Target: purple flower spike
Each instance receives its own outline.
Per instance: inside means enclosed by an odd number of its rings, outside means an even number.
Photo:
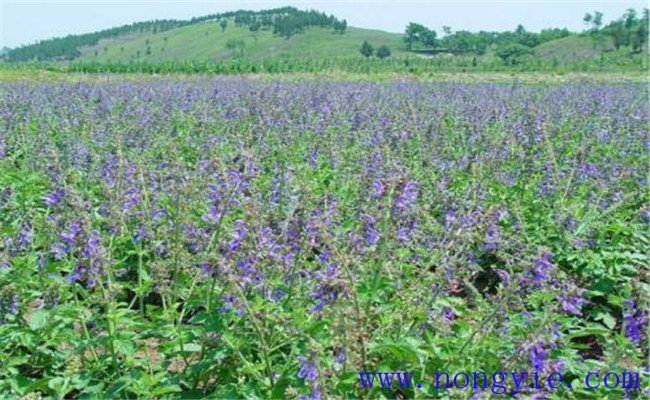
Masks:
[[[399,210],[403,211],[409,208],[414,205],[416,201],[418,196],[417,189],[417,184],[413,181],[408,181],[403,187],[401,192],[394,202],[395,207]]]
[[[44,197],[44,202],[48,207],[52,207],[56,206],[60,204],[63,198],[64,193],[62,188],[61,187],[57,187],[54,191],[47,193]]]
[[[647,312],[637,308],[635,303],[631,300],[624,300],[625,309],[623,315],[625,330],[625,336],[635,343],[642,343],[645,328],[647,323]]]

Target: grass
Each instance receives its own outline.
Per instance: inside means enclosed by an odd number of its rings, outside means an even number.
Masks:
[[[243,77],[265,80],[296,81],[317,80],[364,82],[385,82],[396,81],[419,82],[451,82],[474,83],[508,83],[541,84],[588,83],[624,83],[628,82],[649,83],[650,79],[647,74],[641,71],[635,72],[545,72],[495,72],[491,71],[475,72],[431,72],[424,74],[412,74],[392,72],[385,72],[373,74],[356,73],[341,71],[326,71],[320,72],[258,73],[238,74]],[[9,82],[15,81],[86,82],[125,81],[146,81],[172,77],[185,80],[194,78],[201,79],[210,74],[170,73],[166,74],[134,73],[105,73],[101,74],[48,70],[36,67],[9,68],[6,64],[0,68],[0,81]]]
[[[366,40],[377,46],[387,45],[396,56],[406,54],[400,34],[357,28],[349,28],[343,35],[333,33],[332,29],[313,28],[287,39],[273,35],[272,31],[261,31],[256,34],[251,33],[247,27],[228,26],[224,33],[216,22],[195,25],[187,26],[155,34],[150,32],[134,34],[130,36],[102,40],[95,46],[83,49],[80,60],[105,62],[191,60],[218,61],[240,56],[252,59],[310,57],[329,58],[344,55],[357,54],[361,44]],[[244,41],[244,48],[242,52],[225,47],[229,41]],[[146,54],[147,47],[151,47],[151,54]]]
[[[566,62],[595,57],[602,53],[602,50],[594,48],[592,39],[588,36],[574,35],[570,36],[542,44],[536,47],[536,56],[549,59],[556,58],[561,61]],[[613,48],[611,39],[607,38],[601,48],[608,49]],[[629,50],[625,52],[621,52],[620,56],[623,57],[629,53]]]

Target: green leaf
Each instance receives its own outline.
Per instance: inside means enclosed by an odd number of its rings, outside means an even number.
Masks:
[[[611,331],[601,327],[593,326],[591,327],[585,328],[572,332],[568,336],[568,338],[571,339],[576,337],[580,337],[594,335],[607,335],[611,333]]]
[[[151,393],[152,396],[157,396],[172,393],[177,393],[182,392],[182,389],[177,385],[171,385],[169,386],[164,386],[153,390]]]
[[[601,313],[594,319],[602,321],[604,325],[608,327],[610,329],[614,329],[616,325],[616,319],[609,314]]]
[[[179,344],[175,349],[175,351],[180,352],[180,351],[187,352],[199,352],[201,349],[201,345],[200,345],[196,343],[186,343],[181,347]]]
[[[126,340],[115,340],[113,343],[115,351],[118,353],[121,353],[127,355],[131,355],[134,353],[135,347],[133,343],[133,342]]]
[[[49,324],[49,318],[50,318],[48,310],[36,310],[25,317],[26,322],[31,329],[35,331],[41,329],[45,327]]]

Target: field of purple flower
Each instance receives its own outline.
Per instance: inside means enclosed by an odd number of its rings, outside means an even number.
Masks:
[[[640,373],[640,390],[575,388],[543,392],[526,390],[518,397],[599,399],[644,398],[650,385],[648,318],[650,272],[647,257],[650,202],[648,191],[648,87],[638,84],[514,85],[510,84],[294,82],[232,78],[162,78],[141,82],[0,82],[0,396],[4,398],[349,398],[464,398],[488,398],[492,394],[437,388],[425,383],[420,389],[366,390],[359,385],[359,371],[416,371],[416,381],[431,382],[434,371],[562,371],[566,382],[577,381],[591,371],[632,371]]]

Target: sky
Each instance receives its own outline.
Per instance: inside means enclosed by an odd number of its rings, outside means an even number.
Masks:
[[[347,19],[349,26],[378,29],[393,32],[402,32],[409,22],[421,23],[440,32],[443,26],[451,26],[453,30],[493,30],[497,31],[512,30],[521,22],[527,30],[534,31],[549,27],[568,28],[572,30],[584,30],[582,19],[586,12],[603,11],[605,21],[616,19],[629,8],[641,9],[648,6],[648,0],[611,0],[607,1],[567,0],[419,0],[303,1],[154,0],[0,0],[0,47],[14,47],[57,36],[90,32],[140,21],[155,19],[187,19],[196,16],[240,9],[256,10],[287,6],[294,6],[301,9],[315,9]]]

